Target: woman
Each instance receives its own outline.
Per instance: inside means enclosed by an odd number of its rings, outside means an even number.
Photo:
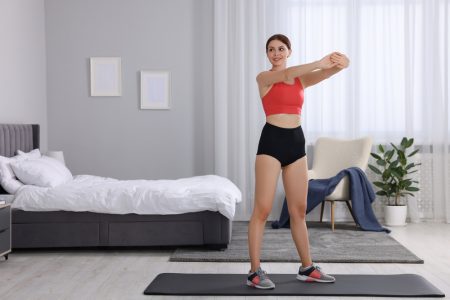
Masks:
[[[307,202],[308,181],[307,172],[307,163],[305,149],[305,140],[301,126],[301,110],[303,103],[303,90],[324,80],[350,65],[346,56],[338,52],[334,52],[315,62],[286,68],[287,59],[291,54],[291,47],[289,39],[285,35],[277,34],[268,39],[266,46],[266,54],[272,66],[271,70],[261,72],[256,78],[266,117],[266,123],[261,134],[255,164],[255,195],[254,208],[248,230],[249,252],[251,263],[251,268],[247,280],[247,285],[262,289],[273,289],[275,285],[260,267],[260,249],[266,220],[272,208],[278,178],[281,171],[290,217],[291,233],[301,260],[301,264],[297,277],[300,281],[334,282],[335,278],[324,273],[318,266],[313,264],[310,254],[307,228],[305,219]]]

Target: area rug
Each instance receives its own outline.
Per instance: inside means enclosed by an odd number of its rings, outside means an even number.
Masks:
[[[425,262],[387,234],[383,232],[371,232],[359,230],[354,224],[338,224],[334,232],[330,229],[329,224],[312,222],[308,224],[308,228],[312,261],[326,263],[408,263],[421,264]],[[226,250],[210,250],[198,247],[194,248],[178,248],[171,254],[170,261],[183,262],[249,262],[247,239],[248,222],[233,222],[232,239]],[[299,258],[289,229],[272,229],[268,223],[265,230],[261,252],[261,262],[298,262]]]
[[[334,275],[337,281],[333,283],[308,283],[298,281],[294,274],[271,274],[271,279],[276,283],[276,288],[272,290],[261,290],[245,286],[245,274],[208,274],[164,273],[157,276],[143,292],[147,295],[218,295],[241,296],[267,296],[271,295],[290,296],[354,296],[399,297],[445,297],[445,294],[421,276],[413,274],[371,275],[360,274],[346,275]]]

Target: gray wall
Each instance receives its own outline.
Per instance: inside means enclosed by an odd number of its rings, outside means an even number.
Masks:
[[[120,0],[45,0],[46,18],[49,146],[49,150],[63,150],[67,164],[74,174],[89,174],[126,179],[144,178],[148,179],[175,178],[213,173],[213,49],[213,3],[208,0],[163,0],[159,1],[141,0],[126,1]],[[89,57],[117,56],[122,58],[122,97],[89,97]],[[169,70],[171,74],[171,110],[139,110],[139,74],[140,70]]]
[[[46,70],[45,41],[45,27],[44,0],[0,0],[0,123],[36,123],[41,125],[41,147],[44,151],[47,147],[47,118],[46,95]]]

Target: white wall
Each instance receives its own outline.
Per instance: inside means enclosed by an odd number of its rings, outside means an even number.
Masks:
[[[45,39],[45,17],[44,0],[0,0],[0,123],[32,123],[41,125],[41,148],[45,151],[47,147],[47,115],[46,92],[46,62]]]
[[[48,148],[64,151],[67,163],[76,175],[83,173],[121,178],[174,178],[213,173],[213,131],[212,48],[213,2],[208,0],[176,0],[158,1],[136,0],[128,2],[117,0],[74,1],[70,0],[0,0],[0,123],[37,123],[41,125],[41,147],[44,152]],[[122,60],[123,96],[114,98],[89,97],[89,66],[88,61],[90,56],[120,56]],[[172,77],[172,108],[168,111],[139,111],[139,70],[170,69]]]
[[[74,174],[89,174],[126,179],[144,178],[148,179],[185,177],[213,173],[213,83],[212,78],[213,48],[213,2],[209,0],[167,0],[161,1],[135,0],[131,1],[115,0],[45,0],[47,45],[49,148],[64,151],[67,164]],[[122,97],[90,97],[89,92],[89,58],[97,56],[117,56],[122,58]],[[171,110],[139,110],[139,74],[140,70],[169,70],[171,74]]]

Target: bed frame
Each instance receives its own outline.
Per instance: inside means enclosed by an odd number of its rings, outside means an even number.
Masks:
[[[205,246],[212,249],[225,249],[231,240],[232,222],[227,218],[218,212],[206,211],[172,215],[149,215],[127,214],[122,215],[86,212],[53,211],[49,212],[35,212],[12,209],[12,248],[32,248],[77,247],[125,247],[148,246]],[[0,155],[10,157],[15,155],[17,150],[28,152],[39,147],[39,125],[19,124],[0,124]],[[7,194],[0,186],[0,194]]]

